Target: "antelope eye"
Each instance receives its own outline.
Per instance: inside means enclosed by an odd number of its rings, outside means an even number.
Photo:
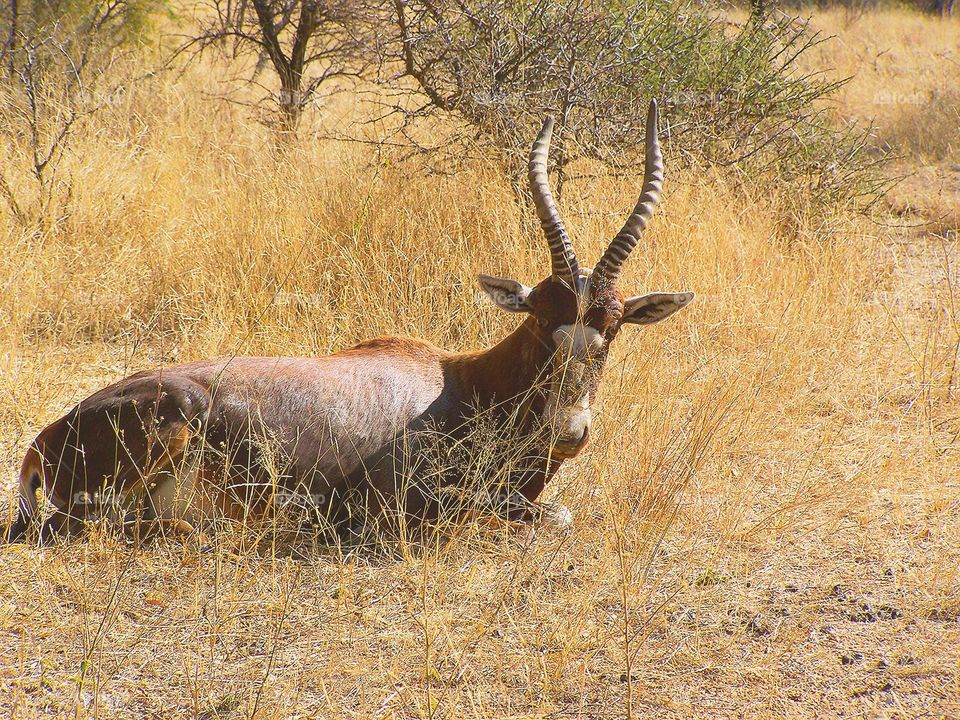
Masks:
[[[546,328],[549,324],[549,319],[544,316],[537,316],[537,321],[540,328]]]

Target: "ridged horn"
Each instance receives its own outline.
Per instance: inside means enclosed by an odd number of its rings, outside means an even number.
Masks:
[[[663,159],[658,140],[658,109],[656,100],[652,100],[649,106],[646,124],[645,153],[645,174],[640,197],[633,211],[596,266],[592,278],[592,283],[614,286],[620,274],[623,263],[638,243],[660,199],[664,174]]]
[[[554,116],[547,116],[529,155],[528,170],[528,177],[535,207],[550,250],[553,275],[573,281],[579,271],[579,267],[572,244],[560,218],[548,183],[547,160],[554,123]]]

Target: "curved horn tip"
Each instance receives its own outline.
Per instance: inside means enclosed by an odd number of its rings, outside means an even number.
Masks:
[[[543,141],[547,141],[548,145],[551,138],[555,119],[553,115],[547,115],[544,119],[542,125],[535,142],[535,145]]]
[[[539,171],[541,164],[545,169],[554,123],[554,118],[551,114],[544,118],[543,124],[531,148],[528,160],[529,170],[531,174],[531,181],[533,181],[533,173]]]

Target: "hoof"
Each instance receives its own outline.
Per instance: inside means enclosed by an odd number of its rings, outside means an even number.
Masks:
[[[561,504],[547,503],[541,503],[538,507],[537,516],[535,522],[538,527],[558,532],[569,532],[573,526],[573,516],[570,510],[565,506]]]
[[[517,537],[523,546],[529,546],[538,534],[545,532],[568,534],[572,531],[573,523],[573,516],[570,510],[562,504],[546,503],[536,503],[532,520],[525,521],[515,526],[517,530]]]

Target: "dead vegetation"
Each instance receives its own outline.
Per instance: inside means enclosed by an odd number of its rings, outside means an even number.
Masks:
[[[594,445],[547,489],[576,514],[573,534],[523,540],[468,527],[446,546],[376,555],[260,541],[240,527],[219,534],[211,552],[166,540],[135,548],[100,531],[63,547],[0,547],[0,714],[17,718],[530,717],[951,717],[960,714],[960,475],[958,471],[958,261],[955,227],[927,224],[957,207],[920,183],[900,216],[829,213],[771,180],[671,171],[657,221],[625,270],[632,288],[690,287],[699,301],[675,321],[621,338],[607,369]],[[26,233],[10,215],[0,217],[0,460],[10,487],[26,444],[41,427],[94,389],[143,367],[213,355],[325,353],[377,334],[414,334],[454,349],[487,345],[503,335],[512,322],[478,301],[473,281],[481,270],[538,280],[547,259],[531,214],[522,212],[497,163],[474,160],[458,173],[424,175],[383,148],[316,138],[310,132],[281,150],[235,106],[211,103],[218,81],[199,65],[182,76],[149,77],[99,111],[98,131],[78,134],[61,170],[71,179],[71,211],[54,224]],[[845,29],[840,12],[814,19],[841,36],[824,47],[823,68],[855,76],[835,110],[838,118],[876,121],[878,140],[902,153],[904,171],[947,172],[957,160],[956,126],[944,120],[931,138],[912,104],[876,104],[875,93],[960,92],[949,62],[958,24],[896,10],[865,13]],[[637,194],[632,178],[568,178],[561,209],[585,262],[594,261]],[[340,95],[317,121],[316,132],[356,119],[354,103]]]

